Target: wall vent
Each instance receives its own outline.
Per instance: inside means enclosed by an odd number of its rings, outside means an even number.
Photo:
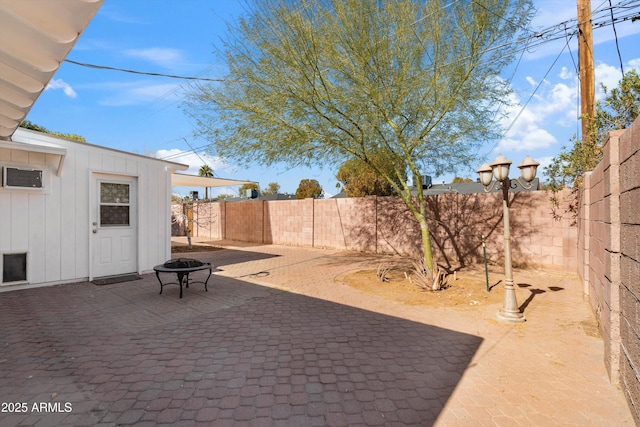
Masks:
[[[43,170],[34,169],[11,167],[3,167],[3,186],[10,188],[20,188],[43,189]]]
[[[27,281],[27,253],[6,253],[2,255],[2,283],[21,282]]]

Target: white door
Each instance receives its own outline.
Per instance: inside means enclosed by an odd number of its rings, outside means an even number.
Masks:
[[[137,179],[134,177],[114,175],[94,174],[92,181],[92,222],[91,226],[92,264],[91,277],[99,277],[136,273],[138,269],[137,252]]]

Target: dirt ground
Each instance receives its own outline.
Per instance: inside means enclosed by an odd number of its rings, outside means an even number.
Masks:
[[[487,284],[485,272],[483,265],[470,266],[447,276],[443,289],[436,291],[424,290],[417,285],[417,277],[412,266],[406,265],[393,267],[386,276],[387,281],[382,282],[377,279],[377,270],[369,270],[354,272],[343,278],[343,282],[350,286],[365,292],[375,294],[382,297],[412,305],[423,305],[445,307],[464,307],[483,306],[502,302],[503,295],[502,288],[503,283],[501,270],[497,267],[490,267],[489,276],[489,286],[490,292],[487,291]]]
[[[487,291],[487,282],[484,265],[478,265],[466,266],[459,271],[446,277],[443,289],[436,291],[423,290],[417,284],[418,279],[411,263],[400,260],[384,264],[390,268],[385,276],[387,280],[382,282],[377,279],[377,269],[365,270],[354,272],[341,278],[341,282],[362,291],[411,305],[421,305],[441,307],[448,307],[469,308],[501,303],[504,295],[503,290],[503,284],[504,272],[501,266],[489,266],[489,279],[488,284],[490,291]],[[179,244],[171,247],[173,253],[187,258],[191,252],[218,251],[224,248],[214,246],[193,244],[190,251],[187,245]],[[528,285],[522,283],[531,274],[555,274],[528,270],[513,269],[517,292]]]

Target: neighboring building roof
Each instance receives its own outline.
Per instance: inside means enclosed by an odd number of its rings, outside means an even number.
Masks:
[[[453,193],[464,194],[485,193],[484,186],[478,182],[456,182],[458,183],[442,184],[435,184],[423,189],[423,194],[427,196],[435,196],[439,194]],[[523,191],[536,191],[540,189],[540,180],[537,178],[532,181],[532,188],[524,188],[517,179],[512,179],[511,182],[516,186],[508,191],[516,193]],[[343,191],[342,191],[331,198],[333,199],[338,199],[346,197],[350,197]],[[416,193],[415,186],[412,191],[412,195]],[[500,189],[495,189],[490,192],[498,191]]]
[[[88,24],[102,5],[103,0],[36,0],[24,1],[0,1],[0,139],[9,139],[31,109],[36,100],[45,88]]]
[[[483,185],[479,182],[460,182],[462,183],[435,184],[423,189],[423,194],[428,195],[434,195],[450,193],[468,194],[481,193],[485,192]],[[510,190],[511,192],[536,191],[540,189],[540,183],[538,177],[532,181],[532,187],[528,189],[521,186],[518,180],[512,179],[512,183],[516,186]],[[331,198],[344,198],[348,197],[344,191],[340,192]],[[414,187],[411,194],[415,194],[416,190]],[[497,191],[496,189],[491,192]]]
[[[480,182],[463,182],[459,183],[437,184],[431,186],[427,189],[424,189],[424,195],[434,195],[448,193],[470,194],[477,193],[481,193],[485,192],[484,187]],[[539,179],[537,178],[532,181],[532,187],[528,189],[521,186],[519,181],[512,179],[512,183],[516,187],[510,189],[510,192],[537,191],[540,187]]]

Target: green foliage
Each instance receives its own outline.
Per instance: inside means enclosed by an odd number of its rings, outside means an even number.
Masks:
[[[453,178],[452,182],[453,184],[460,183],[468,183],[473,182],[473,180],[469,178],[464,178],[457,176]]]
[[[342,188],[349,197],[359,197],[371,195],[384,196],[396,195],[396,188],[401,187],[402,183],[397,181],[395,187],[366,162],[358,158],[352,158],[343,163],[338,170],[336,177],[342,184]],[[391,160],[385,163],[384,158],[377,158],[373,160],[389,176],[394,176],[396,167]],[[383,152],[371,156],[385,156]],[[400,178],[406,181],[406,174]]]
[[[198,175],[202,177],[213,177],[213,171],[210,166],[209,166],[205,164],[200,167],[198,171]],[[205,199],[209,199],[209,188],[205,186]]]
[[[577,214],[578,200],[578,191],[581,187],[584,173],[593,170],[602,159],[602,144],[610,131],[627,128],[637,118],[640,112],[640,77],[636,70],[631,70],[621,79],[618,87],[610,91],[603,85],[603,90],[606,95],[605,99],[596,103],[596,114],[589,126],[589,134],[580,141],[574,135],[572,148],[565,147],[544,170],[547,177],[546,187],[551,191],[551,200],[554,206],[553,215],[557,220],[564,215],[559,211],[560,201],[557,193],[564,188],[572,188],[567,211],[575,218]]]
[[[198,133],[210,141],[216,154],[241,163],[247,163],[338,166],[350,159],[359,159],[384,179],[402,199],[420,224],[425,258],[432,265],[426,206],[421,191],[415,198],[404,176],[409,172],[414,182],[421,182],[423,173],[438,175],[474,163],[479,141],[490,141],[501,134],[495,111],[507,99],[508,83],[499,77],[502,70],[513,58],[513,43],[526,28],[533,12],[530,0],[488,0],[469,2],[397,0],[348,0],[332,2],[321,0],[253,0],[247,8],[248,15],[230,25],[223,53],[230,73],[222,83],[196,85],[188,95],[184,110],[195,120]]]
[[[324,193],[322,188],[318,181],[314,179],[304,179],[300,181],[300,182],[295,194],[297,199],[314,198],[316,199],[324,197]]]
[[[603,84],[602,87],[606,95],[604,102],[598,102],[596,106],[596,115],[594,128],[596,132],[597,141],[603,141],[610,131],[629,127],[640,114],[640,77],[637,70],[631,70],[625,74],[619,83],[618,87],[613,89],[609,92]]]
[[[51,131],[41,126],[35,124],[25,119],[20,125],[20,127],[48,134],[55,136],[86,143],[86,139],[80,135],[74,134],[68,134],[57,132]]]
[[[280,189],[280,185],[276,182],[272,182],[271,184],[270,182],[266,188],[262,190],[262,194],[266,196],[271,195],[277,195]]]
[[[236,197],[235,195],[231,194],[221,194],[215,197],[219,200],[221,200],[230,199]]]
[[[214,176],[213,171],[211,167],[205,164],[200,167],[198,171],[198,175],[202,177],[212,177]]]

